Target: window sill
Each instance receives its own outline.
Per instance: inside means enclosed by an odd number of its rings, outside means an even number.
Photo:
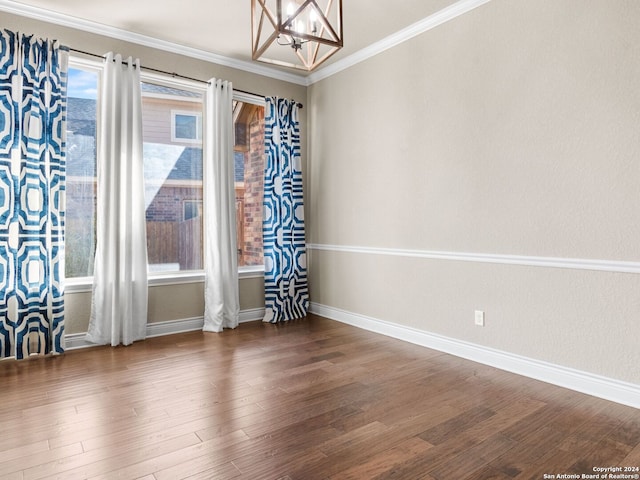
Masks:
[[[170,274],[150,274],[148,278],[148,284],[150,287],[155,286],[185,284],[194,283],[202,283],[205,279],[205,275],[203,271],[191,271],[187,272],[174,272]],[[92,292],[92,277],[78,277],[65,280],[65,293],[71,293]],[[264,278],[264,266],[239,267],[239,279],[256,278]]]
[[[243,266],[238,268],[239,274],[239,279],[252,278],[264,278],[264,265],[259,265],[257,266]]]
[[[174,272],[166,274],[164,273],[150,273],[148,276],[148,284],[150,287],[155,286],[180,284],[197,283],[202,283],[205,279],[205,275],[203,271],[188,271],[186,272]]]

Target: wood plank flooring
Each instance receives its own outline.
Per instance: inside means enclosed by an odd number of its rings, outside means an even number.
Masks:
[[[72,351],[60,357],[0,362],[0,479],[47,479],[274,479],[286,480],[389,479],[461,480],[466,479],[541,479],[560,474],[594,474],[593,467],[640,467],[640,410],[615,404],[311,315],[305,319],[278,326],[250,322],[220,334],[195,332],[152,338],[129,347],[101,347]]]

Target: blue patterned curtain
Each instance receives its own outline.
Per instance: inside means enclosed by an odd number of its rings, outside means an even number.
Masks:
[[[67,63],[68,51],[53,42],[0,29],[0,358],[14,356],[21,359],[33,354],[63,353],[64,349],[64,312],[62,280],[64,273],[64,209]]]
[[[264,210],[263,231],[265,270],[265,316],[263,321],[273,323],[304,317],[307,313],[309,301],[306,266],[306,252],[304,219],[303,186],[300,153],[300,140],[297,103],[286,99],[266,98],[265,127],[265,140],[266,162],[264,186]]]

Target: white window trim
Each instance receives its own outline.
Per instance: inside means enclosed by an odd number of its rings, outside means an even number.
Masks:
[[[239,267],[239,279],[252,278],[264,278],[264,265],[256,265],[254,266],[243,266]]]
[[[102,61],[70,55],[68,59],[68,69],[72,68],[82,70],[93,72],[97,74],[96,114],[96,156],[97,154],[97,135],[100,130],[100,97],[102,78],[104,69],[104,65]],[[71,278],[65,278],[64,286],[65,290],[71,293],[76,292],[92,292],[93,277],[73,277]]]
[[[148,276],[149,286],[170,285],[194,283],[202,283],[205,279],[204,270],[173,272],[162,274],[155,273]],[[172,87],[178,87],[204,94],[206,90],[206,84],[176,78],[168,79],[164,76],[148,72],[141,72],[141,81],[160,84]],[[98,90],[100,90],[100,85],[103,69],[103,62],[78,57],[69,56],[69,67],[90,70],[98,72]],[[93,277],[75,277],[65,279],[65,293],[73,293],[92,292]],[[264,265],[244,266],[238,268],[239,279],[258,278],[264,278]],[[239,92],[234,92],[233,99],[239,101],[266,106],[265,97]],[[97,128],[99,132],[100,114],[99,116],[100,104],[98,91],[97,120]]]
[[[248,93],[234,91],[233,96],[233,100],[240,102],[248,103],[266,107],[265,97]],[[242,266],[238,268],[239,272],[239,279],[248,278],[264,278],[264,265],[256,265],[254,266]]]
[[[195,283],[200,283],[204,282],[205,276],[204,271],[184,271],[180,272],[172,272],[168,274],[152,274],[148,275],[148,287],[166,285],[184,284]],[[78,277],[74,278],[66,279],[65,284],[65,293],[72,293],[91,292],[93,287],[93,277]]]
[[[264,97],[258,95],[242,92],[234,91],[233,96],[233,100],[241,102],[253,104],[258,105],[265,107],[266,105],[266,101]]]
[[[99,74],[99,78],[98,83],[100,83],[101,75],[103,71],[103,62],[98,60],[90,59],[79,57],[73,56],[69,56],[68,64],[68,68],[74,68],[79,69],[90,70],[95,72]]]
[[[199,283],[205,282],[205,275],[204,271],[184,271],[182,272],[172,272],[168,274],[154,274],[148,276],[148,286],[151,287],[167,285],[173,285]],[[73,277],[65,280],[65,293],[72,294],[86,292],[92,292],[93,284],[93,277]],[[264,278],[264,266],[258,266],[251,266],[239,267],[239,279]]]

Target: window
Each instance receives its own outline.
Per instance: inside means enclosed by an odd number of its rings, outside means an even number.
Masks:
[[[235,139],[234,155],[235,169],[236,213],[238,253],[238,267],[263,266],[263,251],[262,228],[264,173],[265,164],[264,141],[264,101],[251,98],[247,98],[236,95],[233,105],[233,112]]]
[[[178,80],[143,74],[142,92],[143,142],[146,217],[149,272],[166,274],[203,269],[203,181],[202,122],[204,111],[204,90]],[[97,113],[99,109],[99,85],[102,68],[101,64],[71,58],[68,78],[66,222],[66,278],[92,277],[96,242],[96,177]],[[262,246],[262,228],[264,156],[264,100],[249,95],[237,94],[233,103],[235,142],[234,155],[239,267],[256,269],[263,265]]]
[[[202,118],[201,114],[195,114],[192,112],[172,111],[171,132],[171,140],[174,142],[197,143],[201,143],[202,137]]]
[[[202,216],[202,210],[203,202],[201,201],[186,200],[184,203],[184,213],[183,220],[189,220],[197,217]]]
[[[156,78],[150,80],[145,77],[142,88],[143,142],[148,259],[150,272],[172,272],[203,269],[202,236],[203,221],[202,212],[203,187],[202,178],[203,155],[201,142],[202,134],[203,92],[181,87],[177,88]]]
[[[69,68],[68,79],[67,129],[67,171],[66,198],[65,273],[67,278],[86,277],[92,276],[95,250],[96,198],[96,136],[99,69],[86,65],[74,64]]]

